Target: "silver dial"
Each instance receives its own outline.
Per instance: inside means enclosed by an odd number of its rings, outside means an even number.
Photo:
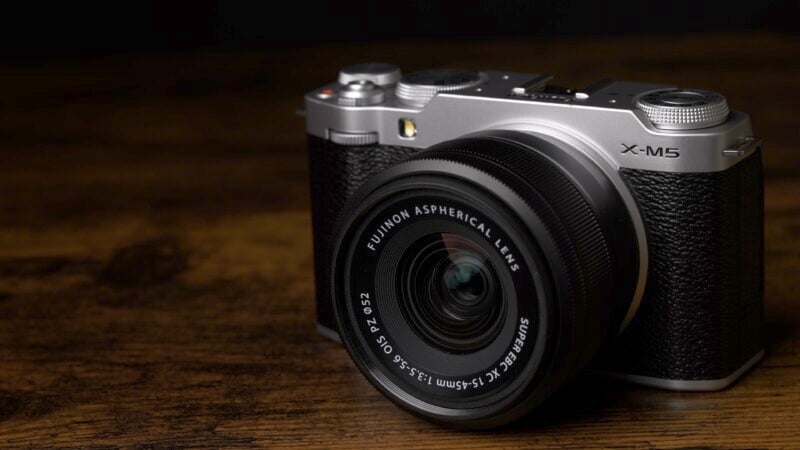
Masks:
[[[482,74],[467,71],[447,69],[437,69],[415,72],[407,75],[401,79],[396,88],[396,95],[401,102],[414,106],[423,106],[438,93],[459,90],[479,85],[484,82],[485,78]]]
[[[361,80],[357,80],[349,83],[339,90],[338,95],[338,100],[339,104],[347,106],[363,106],[374,105],[383,102],[385,97],[384,90],[373,83],[369,81]]]
[[[637,107],[644,111],[651,122],[658,128],[672,130],[684,130],[705,128],[719,125],[727,119],[729,111],[725,98],[719,94],[709,91],[693,89],[664,89],[646,93],[640,96],[637,101]]]
[[[394,85],[399,81],[401,74],[399,67],[392,64],[374,62],[372,63],[367,63],[352,65],[340,70],[338,78],[338,82],[344,86],[354,81],[369,81],[378,86],[383,86]]]

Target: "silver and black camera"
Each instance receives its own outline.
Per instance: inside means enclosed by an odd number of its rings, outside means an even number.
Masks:
[[[309,92],[305,99],[310,165],[319,331],[343,342],[355,363],[371,383],[395,403],[427,419],[462,428],[488,428],[515,420],[538,406],[579,373],[598,373],[644,385],[684,391],[723,389],[763,357],[762,326],[763,266],[763,192],[760,148],[747,114],[728,109],[725,98],[713,92],[664,85],[606,80],[575,91],[549,85],[550,75],[495,71],[426,70],[403,76],[395,65],[372,63],[343,68],[336,81]]]

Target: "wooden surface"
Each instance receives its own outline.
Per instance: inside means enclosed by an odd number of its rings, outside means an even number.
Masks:
[[[64,61],[5,61],[0,71],[0,447],[139,446],[157,448],[192,446],[429,447],[800,447],[800,150],[797,113],[800,102],[800,41],[796,36],[735,35],[640,38],[474,42],[421,42],[260,52],[136,55]],[[466,434],[445,430],[409,416],[380,396],[359,374],[341,347],[318,336],[314,330],[311,240],[303,120],[293,115],[305,91],[333,79],[339,65],[371,59],[399,61],[407,70],[438,65],[556,73],[559,84],[579,87],[603,77],[704,87],[725,93],[734,108],[749,112],[765,147],[768,357],[731,390],[715,393],[673,393],[583,378],[570,386],[545,415],[504,431]]]

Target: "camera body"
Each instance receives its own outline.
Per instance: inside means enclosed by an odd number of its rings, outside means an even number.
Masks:
[[[716,390],[728,386],[763,356],[762,327],[763,269],[763,186],[759,141],[753,137],[748,115],[728,109],[724,98],[709,91],[679,89],[674,86],[605,80],[576,91],[547,85],[551,76],[499,71],[422,71],[401,78],[398,67],[373,62],[343,69],[337,81],[309,92],[305,98],[312,203],[318,326],[322,334],[335,339],[342,330],[336,314],[336,258],[348,237],[343,230],[357,203],[365,201],[364,185],[410,160],[422,171],[453,161],[456,172],[484,147],[465,143],[472,136],[503,142],[531,137],[531,148],[554,147],[541,158],[570,180],[603,178],[603,186],[614,192],[614,206],[595,207],[597,217],[620,208],[623,219],[608,219],[608,242],[628,241],[629,249],[609,253],[620,271],[628,271],[626,288],[612,288],[628,298],[615,314],[612,307],[584,308],[591,314],[604,315],[603,325],[610,327],[608,343],[581,360],[578,368],[641,384],[675,390]],[[500,183],[522,193],[524,184],[549,180],[545,172],[528,171],[520,158],[503,163],[508,151],[501,151],[490,161],[521,173],[518,190],[513,180]],[[573,162],[559,159],[564,153],[591,167],[589,175],[573,175]],[[572,201],[554,191],[550,204],[555,213],[567,216],[573,212],[557,210]],[[536,205],[537,191],[547,198],[546,185],[522,196],[536,212],[549,208]],[[518,412],[476,423],[478,427],[494,426],[522,415]],[[443,415],[421,413],[422,407],[403,405],[414,412],[444,423]],[[461,157],[441,147],[446,142],[457,142]],[[594,188],[584,188],[576,181],[576,192],[589,199]],[[475,162],[475,175],[462,175],[463,180],[477,180],[484,171]],[[394,232],[391,224],[376,231],[385,240]],[[586,291],[603,289],[602,271],[595,285],[587,284]],[[559,241],[555,225],[550,228],[553,241]],[[400,361],[414,358],[408,349]],[[561,313],[558,324],[571,314]],[[488,161],[485,172],[495,170]]]

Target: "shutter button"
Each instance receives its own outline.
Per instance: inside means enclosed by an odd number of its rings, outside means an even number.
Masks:
[[[384,102],[384,90],[370,81],[364,80],[357,80],[347,83],[339,92],[338,103],[347,106],[365,106],[378,104]]]

